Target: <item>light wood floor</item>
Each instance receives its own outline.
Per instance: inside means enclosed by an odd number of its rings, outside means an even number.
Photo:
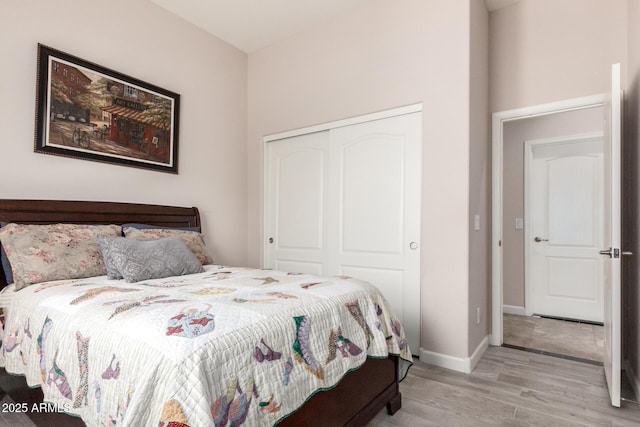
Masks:
[[[640,406],[624,401],[622,408],[614,408],[610,406],[603,370],[600,366],[501,347],[490,347],[470,375],[426,364],[416,361],[409,371],[407,378],[400,384],[403,400],[401,410],[393,416],[386,415],[386,410],[381,411],[368,426],[373,427],[404,426],[409,427],[431,426],[456,427],[510,426],[514,427],[535,426],[563,427],[578,426],[596,426],[621,427],[640,426]],[[65,426],[64,422],[38,421],[34,424],[22,414],[0,414],[0,427],[31,426]]]
[[[36,427],[37,425],[30,420],[25,414],[17,413],[11,405],[15,403],[8,395],[4,395],[0,400],[0,426],[21,427]]]
[[[471,374],[461,373],[418,362],[410,369],[407,378],[400,384],[403,400],[401,410],[393,416],[388,416],[384,410],[369,424],[373,427],[402,426],[456,426],[543,426],[558,427],[581,426],[602,426],[613,427],[640,426],[640,406],[630,402],[623,402],[621,409],[610,406],[603,367],[595,365],[502,347],[490,347]]]

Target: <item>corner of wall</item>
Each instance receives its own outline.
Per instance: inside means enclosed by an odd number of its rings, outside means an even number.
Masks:
[[[490,148],[489,81],[489,14],[483,1],[471,0],[469,12],[469,137],[468,211],[469,218],[468,245],[468,313],[467,324],[468,331],[467,348],[472,349],[484,340],[489,332],[490,296],[491,292],[490,279],[490,242],[491,238],[490,227],[490,181],[491,171]]]
[[[482,357],[489,347],[489,335],[486,335],[480,342],[472,354],[468,357],[463,358],[455,357],[430,351],[420,348],[420,352],[419,356],[421,362],[452,370],[468,374],[473,371]]]

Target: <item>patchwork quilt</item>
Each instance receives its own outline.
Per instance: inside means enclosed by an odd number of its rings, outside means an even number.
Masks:
[[[303,274],[209,265],[203,273],[130,284],[120,280],[108,280],[104,277],[46,282],[15,291],[8,287],[3,293],[6,316],[0,363],[10,373],[25,375],[29,386],[41,386],[46,400],[66,412],[80,416],[88,426],[212,426],[273,425],[297,409],[318,390],[332,388],[349,371],[360,367],[367,357],[383,358],[393,354],[401,356],[402,379],[411,363],[411,355],[401,326],[385,299],[373,285],[348,277],[321,277]]]

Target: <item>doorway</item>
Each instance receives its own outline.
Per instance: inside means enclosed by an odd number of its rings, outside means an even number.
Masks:
[[[537,255],[548,256],[561,255],[552,252],[562,250],[557,233],[551,243],[549,224],[535,224],[536,215],[540,217],[541,211],[533,209],[530,197],[525,198],[525,164],[537,166],[533,169],[545,168],[550,164],[544,158],[563,158],[562,153],[553,153],[553,143],[569,142],[573,135],[590,133],[589,137],[603,134],[604,96],[593,96],[494,114],[494,165],[503,165],[494,169],[494,182],[501,182],[501,186],[494,186],[493,202],[494,216],[493,279],[492,345],[505,345],[572,358],[601,361],[603,348],[601,314],[584,316],[569,306],[568,299],[596,299],[601,311],[603,306],[600,290],[574,283],[574,289],[565,288],[566,282],[555,282],[555,289],[549,287],[549,283],[535,285]],[[580,145],[568,144],[558,150],[570,152],[553,167],[566,180],[571,181],[576,174],[565,174],[568,165],[577,161],[571,155],[571,151]],[[561,277],[580,264],[589,261],[580,260],[573,263],[555,263],[557,278]],[[601,261],[597,253],[602,241],[596,239],[588,250],[596,269]],[[580,168],[584,172],[598,162],[592,159],[584,164],[571,166]],[[527,163],[534,145],[538,146],[536,157],[540,162]],[[544,305],[545,298],[536,298],[535,288],[552,302],[553,309]],[[549,170],[538,170],[538,176],[533,178],[536,182],[541,178],[548,180]],[[548,189],[548,181],[530,189]],[[580,148],[593,151],[594,145],[587,143]],[[546,197],[539,190],[535,197]],[[602,197],[601,184],[597,196]],[[586,234],[578,232],[579,240]],[[549,272],[543,272],[546,280]]]

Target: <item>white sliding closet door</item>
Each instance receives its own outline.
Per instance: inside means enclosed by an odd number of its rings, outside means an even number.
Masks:
[[[267,216],[265,224],[267,232],[267,244],[265,254],[265,262],[267,267],[279,270],[320,275],[329,273],[326,268],[326,260],[327,252],[325,242],[326,190],[328,171],[329,132],[324,131],[275,141],[268,144],[267,171],[267,195],[266,204]]]
[[[420,192],[421,158],[421,113],[415,113],[331,130],[331,149],[329,210],[327,227],[330,231],[328,245],[332,249],[328,255],[328,263],[331,271],[365,280],[376,285],[390,302],[404,327],[410,347],[415,354],[419,351],[420,299]]]
[[[420,322],[420,249],[421,113],[412,113],[399,116],[339,127],[326,131],[274,141],[267,144],[266,248],[265,253],[266,266],[274,269],[331,275],[347,275],[371,282],[378,287],[389,301],[404,327],[411,350],[417,354],[419,350]]]

